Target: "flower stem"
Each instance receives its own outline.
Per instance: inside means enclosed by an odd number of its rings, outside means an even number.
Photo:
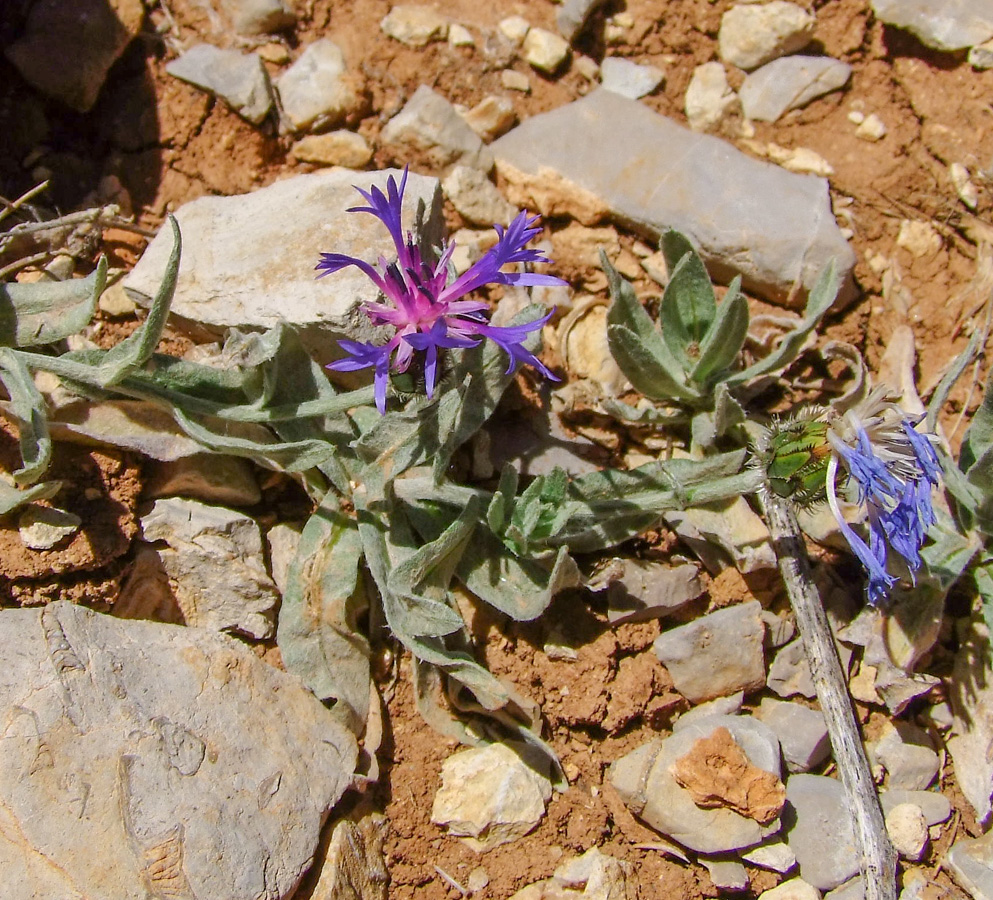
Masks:
[[[820,706],[825,717],[836,763],[850,803],[855,827],[856,848],[860,854],[865,900],[895,900],[897,857],[886,831],[885,822],[837,650],[821,600],[813,584],[810,564],[793,508],[788,501],[767,490],[759,494],[771,533],[781,575],[793,609]]]

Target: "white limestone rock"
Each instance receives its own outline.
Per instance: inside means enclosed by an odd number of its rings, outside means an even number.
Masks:
[[[353,169],[360,169],[369,163],[372,158],[373,152],[364,137],[357,132],[346,130],[338,130],[326,134],[308,135],[293,145],[291,152],[298,160],[325,166],[340,166]]]
[[[817,888],[800,878],[794,878],[783,882],[775,887],[766,891],[759,895],[759,900],[821,900],[821,893]]]
[[[745,116],[754,120],[774,122],[789,110],[801,108],[820,96],[845,87],[851,76],[851,65],[828,57],[792,56],[772,61],[747,76],[738,93]]]
[[[331,40],[322,38],[307,46],[298,59],[277,79],[276,86],[284,115],[291,130],[297,132],[326,130],[340,125],[351,115],[359,113],[366,106],[361,77],[349,71],[341,48]]]
[[[517,123],[517,115],[512,102],[507,98],[496,95],[487,95],[473,108],[461,114],[463,118],[476,134],[485,142],[489,142],[501,136]]]
[[[651,94],[664,82],[664,72],[655,66],[638,64],[631,60],[620,57],[608,56],[603,61],[600,67],[601,81],[603,88],[631,99],[636,99]]]
[[[746,70],[755,69],[772,60],[801,50],[812,40],[816,23],[815,17],[797,4],[783,0],[774,0],[764,4],[740,4],[732,6],[722,17],[718,38],[719,53],[722,61]]]
[[[253,53],[244,54],[234,50],[224,50],[202,42],[192,47],[166,66],[166,71],[173,76],[192,84],[221,98],[237,113],[253,124],[258,124],[267,116],[272,107],[273,101],[267,73],[260,57]]]
[[[478,169],[472,167],[459,165],[454,167],[442,182],[442,190],[458,212],[469,223],[475,225],[508,225],[518,213],[518,209],[508,202],[493,183]]]
[[[56,897],[70,900],[143,900],[150,896],[242,900],[246,897],[289,898],[310,866],[326,816],[350,784],[357,757],[356,739],[294,678],[267,665],[239,642],[209,630],[119,619],[59,601],[45,608],[0,611],[0,641],[9,648],[0,682],[0,715],[6,724],[0,790],[5,825],[0,831],[0,869],[4,874],[4,896],[10,900]]]
[[[923,811],[913,803],[903,803],[895,806],[886,814],[885,821],[886,829],[894,848],[901,858],[915,862],[920,860],[926,850],[929,840],[928,825]]]
[[[434,41],[443,41],[448,37],[449,19],[432,7],[412,4],[400,4],[393,7],[380,24],[381,30],[390,37],[408,46],[420,48]]]
[[[684,100],[684,109],[690,128],[695,131],[703,132],[716,130],[731,116],[741,111],[741,104],[737,94],[730,87],[724,67],[720,62],[712,61],[699,65],[694,70]]]
[[[525,61],[534,68],[548,75],[554,75],[563,65],[569,57],[570,52],[569,43],[559,36],[542,28],[531,27],[523,39],[522,52]]]
[[[981,44],[993,38],[993,9],[987,0],[870,0],[876,17],[887,24],[909,30],[925,44],[938,50],[953,51]]]

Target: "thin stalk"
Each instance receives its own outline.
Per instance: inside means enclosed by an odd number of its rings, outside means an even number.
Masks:
[[[896,872],[897,856],[886,831],[884,818],[833,636],[819,596],[813,585],[810,564],[793,508],[788,501],[766,489],[760,496],[784,583],[793,609],[819,702],[826,721],[836,763],[850,803],[854,822],[856,847],[859,853],[865,900],[896,900]]]

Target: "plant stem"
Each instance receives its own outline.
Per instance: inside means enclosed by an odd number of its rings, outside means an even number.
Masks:
[[[836,763],[851,806],[855,829],[856,848],[860,854],[865,900],[896,900],[896,856],[886,831],[884,818],[832,633],[819,596],[813,584],[809,559],[793,509],[788,501],[767,490],[760,494],[782,577],[793,609],[819,702],[826,721]]]

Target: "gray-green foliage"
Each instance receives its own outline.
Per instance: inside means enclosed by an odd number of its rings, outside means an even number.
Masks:
[[[608,278],[612,302],[608,315],[608,342],[612,355],[634,388],[662,408],[643,411],[613,400],[607,405],[610,412],[629,421],[674,425],[689,423],[693,444],[705,451],[715,440],[743,424],[746,415],[734,391],[755,379],[781,370],[794,360],[835,299],[839,285],[833,264],[828,267],[810,293],[801,322],[782,338],[774,351],[745,368],[737,364],[751,323],[746,299],[740,290],[740,277],[733,280],[719,305],[702,260],[684,235],[670,229],[662,238],[662,249],[670,275],[659,306],[657,323],[646,311],[632,289],[601,253],[602,264]]]
[[[570,480],[560,469],[522,485],[513,469],[506,469],[492,491],[452,481],[453,458],[493,413],[510,380],[503,351],[491,343],[447,355],[447,371],[433,399],[420,395],[381,416],[374,410],[372,387],[341,393],[308,354],[293,329],[282,325],[262,334],[231,333],[215,366],[155,353],[178,277],[181,238],[175,220],[170,220],[176,243],[147,317],[135,333],[114,348],[61,352],[60,341],[87,323],[105,282],[103,262],[91,278],[58,286],[6,286],[2,294],[0,375],[11,399],[7,407],[19,425],[23,459],[15,487],[2,486],[0,513],[47,494],[53,487],[41,481],[51,453],[44,399],[34,386],[33,374],[47,371],[94,404],[122,398],[167,410],[181,431],[212,452],[242,456],[298,477],[317,506],[303,530],[279,616],[277,639],[287,666],[357,731],[365,725],[370,703],[370,643],[361,623],[382,624],[413,654],[418,700],[430,721],[465,741],[477,740],[493,720],[540,747],[539,722],[530,707],[476,661],[458,597],[466,592],[517,622],[539,617],[558,591],[580,582],[572,552],[597,550],[622,542],[656,523],[665,511],[740,495],[758,485],[758,473],[743,469],[744,452],[716,455],[704,461],[654,462],[630,471],[605,471]],[[534,320],[542,310],[530,306],[514,322]],[[715,357],[713,373],[727,366]]]

